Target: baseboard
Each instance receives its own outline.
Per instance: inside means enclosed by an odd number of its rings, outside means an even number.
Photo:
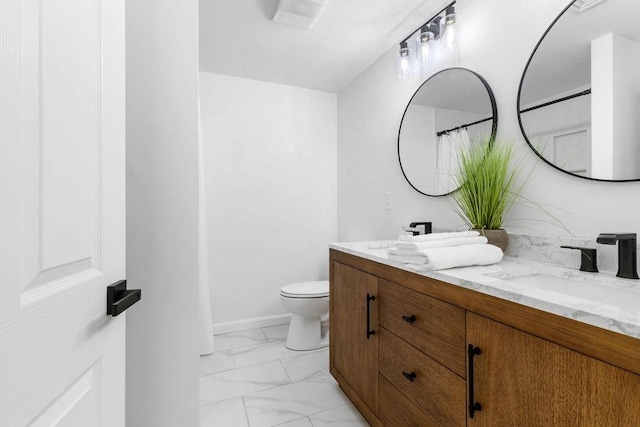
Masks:
[[[290,323],[291,317],[290,312],[285,314],[282,314],[262,317],[258,318],[244,319],[235,321],[216,323],[213,324],[213,328],[214,336],[220,334],[243,331],[246,330],[272,326],[286,324]]]

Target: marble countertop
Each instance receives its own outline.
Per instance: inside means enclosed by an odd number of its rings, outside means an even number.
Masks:
[[[640,281],[616,278],[614,274],[606,272],[596,273],[584,273],[573,268],[526,259],[505,256],[501,262],[493,265],[466,267],[437,271],[417,273],[406,268],[404,264],[387,258],[387,248],[393,245],[393,241],[367,241],[329,244],[330,248],[339,251],[374,261],[462,287],[558,315],[595,326],[640,339]],[[595,300],[551,291],[545,291],[511,281],[509,278],[523,274],[541,272],[546,275],[573,280],[582,281],[587,285],[615,288],[615,292],[621,291],[626,294],[625,302],[626,308],[615,305],[606,304]]]

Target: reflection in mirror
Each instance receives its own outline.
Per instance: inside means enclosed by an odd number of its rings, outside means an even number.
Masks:
[[[640,56],[640,27],[636,22],[640,14],[640,0],[603,0],[592,2],[572,1],[547,31],[532,54],[522,77],[519,95],[519,116],[521,128],[527,141],[538,155],[551,165],[567,173],[596,180],[623,181],[640,179]]]
[[[477,74],[469,70],[461,68],[450,68],[439,72],[431,77],[419,87],[406,108],[400,126],[398,141],[398,153],[401,169],[409,184],[420,193],[431,196],[440,196],[448,194],[456,190],[454,178],[458,151],[482,136],[490,135],[494,137],[497,126],[497,113],[494,96],[485,80]]]

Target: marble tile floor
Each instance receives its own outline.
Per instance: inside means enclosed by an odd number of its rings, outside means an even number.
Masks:
[[[311,351],[291,351],[284,346],[289,325],[280,325],[215,336],[215,353],[200,358],[200,427],[326,427],[352,427],[369,425],[340,389],[328,370],[329,360],[328,348]]]

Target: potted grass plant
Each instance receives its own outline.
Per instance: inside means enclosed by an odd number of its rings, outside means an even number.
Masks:
[[[487,136],[479,139],[458,151],[458,167],[453,174],[458,190],[453,193],[453,207],[457,214],[466,222],[470,229],[475,229],[487,237],[490,243],[500,247],[504,252],[508,244],[508,234],[502,227],[507,215],[519,197],[528,177],[523,180],[518,179],[523,170],[522,164],[513,165],[514,147],[513,141],[504,141],[498,142]]]

